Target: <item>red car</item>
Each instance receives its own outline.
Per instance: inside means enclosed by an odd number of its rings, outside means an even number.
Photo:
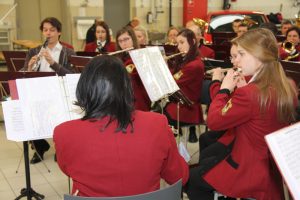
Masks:
[[[246,17],[248,17],[258,23],[253,25],[251,28],[255,28],[258,27],[262,23],[269,22],[269,21],[266,15],[260,12],[251,11],[227,10],[223,10],[221,11],[217,11],[208,13],[206,20],[208,24],[205,28],[204,38],[205,38],[207,44],[211,44],[213,40],[212,39],[212,33],[219,32],[233,32],[232,26],[232,22],[236,19],[240,19],[242,20]]]

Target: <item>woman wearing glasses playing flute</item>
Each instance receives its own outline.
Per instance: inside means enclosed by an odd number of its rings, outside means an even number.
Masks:
[[[126,52],[120,53],[119,52],[118,56],[123,62],[125,66],[127,71],[130,75],[133,86],[135,100],[134,102],[135,104],[135,108],[139,110],[148,111],[150,110],[151,102],[145,89],[133,62],[127,50]],[[116,36],[117,50],[133,49],[137,49],[140,48],[135,34],[133,30],[133,29],[128,26],[126,26],[117,32]]]

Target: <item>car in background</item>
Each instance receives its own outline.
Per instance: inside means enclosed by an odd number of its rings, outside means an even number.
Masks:
[[[208,13],[206,20],[207,24],[205,28],[204,36],[206,44],[212,44],[213,42],[213,36],[212,38],[213,33],[233,33],[232,24],[232,23],[235,19],[239,19],[243,20],[246,17],[258,23],[251,26],[251,29],[259,27],[261,23],[269,22],[268,18],[267,17],[264,13],[260,12],[250,11],[228,10],[223,10],[221,11],[217,11]],[[233,34],[228,34],[231,35],[235,35]]]

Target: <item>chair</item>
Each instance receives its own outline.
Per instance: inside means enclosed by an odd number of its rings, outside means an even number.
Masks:
[[[138,195],[119,197],[81,197],[68,195],[64,195],[64,200],[181,200],[181,196],[182,180],[179,180],[179,181],[170,186],[170,187],[147,193]]]
[[[26,56],[27,52],[25,51],[3,51],[4,58],[5,58],[8,70],[9,71],[14,72],[18,71],[22,68],[24,67]]]

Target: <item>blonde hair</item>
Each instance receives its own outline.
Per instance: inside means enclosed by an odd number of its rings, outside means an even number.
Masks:
[[[138,26],[134,28],[134,31],[138,31],[142,33],[145,39],[145,43],[148,44],[149,43],[148,34],[146,30],[146,29],[141,26]]]
[[[295,108],[294,104],[297,96],[296,88],[291,85],[291,80],[287,78],[278,57],[279,54],[276,39],[273,33],[267,29],[261,28],[250,30],[241,36],[232,40],[232,44],[239,46],[258,59],[262,64],[261,70],[257,75],[254,83],[256,83],[259,89],[260,93],[259,98],[260,108],[262,112],[265,112],[271,101],[271,97],[276,97],[275,101],[277,105],[277,114],[279,121],[284,122],[291,122],[294,118]],[[271,95],[273,93],[276,95]]]

